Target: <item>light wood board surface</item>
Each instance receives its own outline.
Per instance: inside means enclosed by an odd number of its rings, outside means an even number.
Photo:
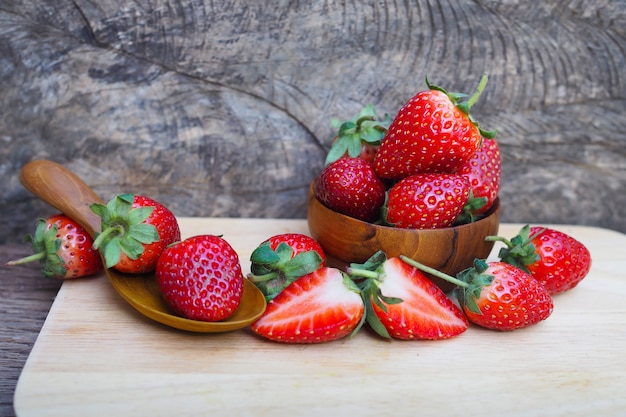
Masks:
[[[552,226],[577,238],[591,250],[593,265],[588,277],[575,289],[556,296],[553,316],[539,325],[505,334],[473,327],[458,337],[444,341],[383,341],[365,329],[352,338],[320,345],[283,345],[260,339],[247,329],[224,334],[193,334],[166,328],[139,315],[115,293],[104,277],[64,282],[19,379],[14,400],[17,416],[119,416],[372,416],[376,415],[417,416],[502,416],[617,416],[626,414],[626,236],[610,230],[575,226]],[[183,237],[205,233],[222,234],[239,253],[245,274],[249,271],[249,255],[258,244],[275,233],[308,231],[306,220],[180,218]],[[521,225],[502,224],[499,235],[513,237]]]

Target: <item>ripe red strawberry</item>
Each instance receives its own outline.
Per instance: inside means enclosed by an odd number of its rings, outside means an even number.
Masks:
[[[273,236],[260,244],[252,253],[250,258],[251,264],[251,273],[247,278],[257,286],[269,301],[293,281],[321,267],[326,266],[326,256],[320,244],[314,239],[309,236],[298,233],[286,233]]]
[[[99,204],[91,204],[91,210],[102,218],[101,231],[94,241],[94,248],[102,250],[107,268],[113,268],[125,273],[145,273],[154,270],[159,257],[166,247],[172,243],[180,240],[180,231],[176,218],[169,209],[152,199],[141,195],[121,194],[110,200],[107,205]]]
[[[367,323],[381,336],[407,340],[416,339],[424,339],[435,340],[451,338],[464,332],[468,327],[468,320],[456,304],[438,287],[419,270],[398,258],[386,259],[384,252],[377,252],[363,265],[352,264],[347,271],[354,279],[365,277],[359,284],[362,290],[367,304]]]
[[[510,240],[500,237],[488,237],[489,240],[505,242],[506,247],[500,249],[499,256],[502,261],[513,265],[528,272],[544,286],[553,295],[573,288],[583,279],[587,276],[591,266],[591,256],[589,251],[582,243],[566,233],[549,228],[535,227],[525,225],[515,237]]]
[[[472,197],[476,199],[482,199],[480,207],[471,211],[473,215],[478,216],[485,213],[490,209],[497,197],[499,192],[501,175],[501,159],[499,147],[497,143],[494,139],[483,138],[481,147],[468,161],[460,167],[457,173],[468,178],[472,191]]]
[[[470,321],[482,327],[503,331],[508,331],[522,328],[536,324],[548,318],[553,310],[553,300],[545,288],[529,274],[514,266],[503,262],[486,262],[482,260],[476,260],[474,267],[459,273],[459,279],[468,285],[464,287],[458,287],[459,293],[459,300],[465,313]]]
[[[251,325],[252,330],[263,337],[273,341],[287,343],[318,343],[332,341],[349,335],[357,331],[362,324],[364,316],[364,304],[359,290],[349,277],[339,269],[327,267],[322,267],[311,273],[304,276],[290,284],[272,300],[268,304],[263,316]]]
[[[23,264],[34,261],[40,261],[42,274],[47,277],[52,277],[64,279],[84,277],[95,274],[104,268],[98,251],[92,248],[92,238],[83,228],[73,220],[63,214],[57,214],[44,219],[39,219],[34,235],[26,235],[25,240],[32,243],[34,255],[8,262],[8,266]]]
[[[470,192],[469,181],[463,176],[452,174],[431,174],[416,174],[403,179],[397,183],[389,190],[384,211],[385,219],[387,223],[399,228],[431,229],[447,227],[452,225],[462,211],[469,198]]]
[[[378,217],[385,198],[385,186],[381,179],[377,177],[371,165],[367,162],[359,158],[344,157],[326,166],[317,179],[316,183],[315,194],[319,201],[329,208],[340,213],[365,221],[371,222]]]
[[[370,104],[363,109],[360,113],[351,120],[342,122],[335,118],[331,122],[337,133],[333,140],[325,161],[326,166],[331,163],[342,157],[346,156],[363,159],[372,164],[381,141],[387,131],[391,120],[389,115],[385,114],[382,120],[380,120],[375,110],[374,106]]]
[[[210,235],[199,235],[191,237],[167,247],[158,260],[155,273],[158,286],[167,304],[177,313],[186,318],[203,321],[217,321],[225,319],[232,315],[239,305],[243,291],[243,276],[238,255],[229,243],[221,237]]]
[[[425,78],[429,89],[418,93],[401,108],[390,126],[375,157],[374,166],[378,177],[397,180],[413,174],[431,172],[454,173],[471,158],[480,147],[481,135],[488,138],[495,137],[495,131],[486,132],[481,129],[469,113],[471,107],[479,97],[487,81],[487,76],[484,74],[474,95],[464,102],[458,102],[465,94],[449,93],[440,87],[433,85]]]

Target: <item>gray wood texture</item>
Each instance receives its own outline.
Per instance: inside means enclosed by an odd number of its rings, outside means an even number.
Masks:
[[[401,2],[303,1],[98,0],[1,0],[0,5],[0,169],[4,184],[0,191],[0,242],[15,242],[32,229],[36,218],[53,212],[23,189],[18,180],[19,169],[31,159],[48,158],[67,165],[106,199],[120,192],[144,193],[164,203],[178,216],[306,217],[306,187],[322,167],[324,156],[332,137],[331,117],[350,118],[369,102],[392,116],[415,92],[425,88],[424,77],[453,91],[472,92],[483,72],[491,74],[487,88],[472,112],[485,128],[496,128],[503,158],[502,221],[587,224],[626,232],[626,2],[622,0],[559,0],[521,2],[513,0],[434,0]]]

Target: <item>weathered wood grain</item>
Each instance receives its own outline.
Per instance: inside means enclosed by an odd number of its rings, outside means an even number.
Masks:
[[[0,245],[0,314],[2,321],[0,328],[0,339],[2,343],[2,354],[0,360],[0,416],[14,416],[13,401],[13,396],[18,378],[51,306],[55,296],[62,284],[61,280],[44,278],[40,273],[38,263],[6,268],[5,263],[13,259],[18,259],[32,253],[30,245],[20,244],[18,245]]]
[[[307,184],[321,170],[323,157],[332,136],[330,117],[350,118],[365,104],[374,103],[380,112],[394,114],[405,101],[424,86],[424,76],[453,90],[471,92],[483,71],[490,74],[489,85],[473,112],[485,127],[498,129],[504,167],[501,195],[504,221],[589,224],[626,231],[626,142],[624,105],[626,101],[626,1],[565,0],[540,2],[436,0],[404,2],[191,1],[187,0],[122,1],[6,0],[0,6],[0,128],[2,143],[0,167],[5,185],[0,191],[0,243],[30,230],[33,220],[47,209],[20,186],[17,176],[22,165],[35,158],[49,158],[68,165],[106,198],[121,191],[146,193],[170,206],[179,216],[304,217]]]

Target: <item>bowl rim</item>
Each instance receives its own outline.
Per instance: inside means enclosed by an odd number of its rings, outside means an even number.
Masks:
[[[469,228],[485,221],[489,221],[491,216],[500,210],[501,203],[498,195],[489,210],[479,219],[473,222],[441,228],[426,229],[412,228],[400,228],[387,225],[368,222],[355,218],[333,210],[324,205],[315,195],[315,179],[310,183],[309,190],[309,199],[313,199],[316,204],[326,211],[334,214],[346,220],[360,224],[366,227],[382,228],[382,230],[394,230],[398,232],[406,232],[435,233],[442,230],[460,230],[464,228]]]

